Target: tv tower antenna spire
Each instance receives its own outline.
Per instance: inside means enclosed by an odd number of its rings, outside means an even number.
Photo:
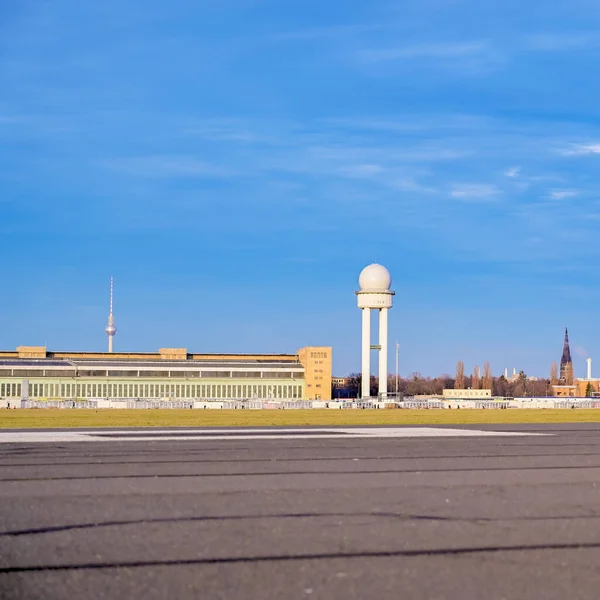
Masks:
[[[110,282],[110,307],[109,311],[108,324],[105,330],[108,337],[108,352],[111,353],[113,352],[113,338],[117,331],[114,323],[113,310],[113,278],[111,275]]]

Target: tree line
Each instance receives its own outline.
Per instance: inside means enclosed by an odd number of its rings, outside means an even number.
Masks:
[[[463,361],[458,361],[454,378],[449,374],[442,374],[436,377],[424,377],[418,372],[411,373],[408,377],[399,377],[397,381],[394,375],[388,376],[388,393],[393,394],[397,393],[403,396],[428,395],[442,395],[444,389],[491,389],[494,396],[514,397],[525,396],[552,396],[552,384],[558,382],[557,371],[554,363],[551,369],[551,378],[545,379],[531,379],[522,371],[516,376],[508,378],[503,375],[497,377],[493,376],[489,361],[484,364],[483,373],[476,364],[471,375],[466,375]],[[362,378],[360,373],[352,373],[346,379],[346,384],[344,388],[336,391],[336,396],[341,397],[355,398],[360,397]],[[372,396],[376,396],[378,391],[378,377],[371,376],[370,388]]]

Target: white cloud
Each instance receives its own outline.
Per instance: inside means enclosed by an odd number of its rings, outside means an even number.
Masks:
[[[406,176],[396,176],[392,175],[387,179],[386,184],[392,189],[397,191],[421,193],[429,194],[436,192],[435,188],[421,184],[412,177]]]
[[[507,169],[504,173],[506,177],[508,177],[513,178],[519,176],[521,171],[521,167],[517,166]]]
[[[537,246],[543,243],[544,241],[545,240],[541,237],[537,236],[533,236],[526,239],[526,243],[533,246]]]
[[[549,195],[552,199],[559,200],[575,197],[575,196],[579,195],[579,192],[575,190],[552,190]]]
[[[0,124],[19,124],[27,121],[24,117],[17,115],[10,115],[0,114]]]
[[[185,177],[225,177],[232,174],[225,169],[191,157],[172,155],[174,156],[155,156],[114,159],[96,162],[100,166],[105,167],[132,175],[146,177],[164,177],[168,178]]]
[[[487,129],[490,125],[489,120],[477,115],[462,114],[436,115],[427,114],[425,115],[413,115],[409,117],[385,118],[334,118],[325,120],[326,124],[346,129],[380,132],[396,132],[411,133],[433,131],[439,134],[440,132],[459,131],[463,133],[467,131]]]
[[[356,165],[351,165],[343,167],[338,171],[341,173],[353,177],[370,177],[382,173],[383,169],[380,165],[374,164],[358,164]]]
[[[397,191],[421,193],[431,193],[436,190],[420,183],[414,176],[404,173],[402,169],[391,167],[386,168],[378,164],[357,164],[342,167],[337,170],[337,173],[345,177],[359,179],[371,180],[391,189]]]
[[[600,143],[591,143],[589,144],[583,144],[573,145],[571,148],[561,151],[561,154],[568,156],[586,155],[593,154],[600,154]]]
[[[380,24],[338,24],[340,25],[320,26],[293,31],[278,33],[272,37],[276,40],[312,40],[320,38],[328,38],[346,35],[355,35],[367,32],[381,30],[387,26]]]
[[[598,46],[599,39],[597,35],[575,34],[533,34],[525,37],[525,45],[528,50],[544,52],[575,50]]]
[[[490,200],[496,196],[501,192],[495,186],[488,184],[458,184],[452,187],[450,194],[451,197],[462,200]]]
[[[360,55],[363,60],[367,62],[377,62],[395,60],[418,59],[449,59],[465,57],[480,54],[487,49],[487,43],[480,41],[466,43],[444,44],[440,43],[420,44],[409,46],[388,48],[372,50],[365,50]]]
[[[248,131],[238,130],[227,128],[219,128],[193,129],[193,128],[184,132],[184,136],[196,137],[208,140],[217,141],[228,141],[246,143],[256,143],[265,141],[264,139]]]

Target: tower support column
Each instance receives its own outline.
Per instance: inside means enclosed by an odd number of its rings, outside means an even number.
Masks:
[[[371,319],[370,308],[362,308],[362,374],[361,395],[363,398],[370,397],[370,363],[371,329]]]
[[[384,400],[387,396],[388,372],[388,308],[382,308],[379,312],[379,395]]]

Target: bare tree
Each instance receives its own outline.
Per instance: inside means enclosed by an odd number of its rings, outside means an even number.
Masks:
[[[552,385],[556,385],[558,381],[558,366],[556,361],[551,362],[550,373],[550,384]]]
[[[513,396],[525,396],[527,392],[527,377],[524,371],[521,370],[517,379],[513,383]]]
[[[539,380],[535,380],[531,381],[531,395],[535,397],[539,397],[547,395],[548,384],[548,380],[541,379]]]
[[[360,373],[350,373],[346,378],[346,392],[348,398],[358,398],[360,395],[362,376]]]
[[[483,386],[482,384],[483,389],[492,389],[493,383],[493,378],[490,364],[487,360],[484,365],[483,382]]]
[[[465,382],[464,369],[464,363],[462,360],[458,360],[456,367],[456,375],[454,387],[456,389],[464,389]]]
[[[478,365],[475,365],[474,368],[471,384],[472,389],[479,389],[480,387],[480,369]]]
[[[499,396],[505,397],[510,396],[510,385],[507,379],[503,375],[497,378],[493,386],[493,391],[494,395]]]
[[[574,380],[572,363],[568,363],[565,367],[565,381],[566,385],[573,385]]]
[[[370,380],[370,393],[371,397],[376,397],[378,396],[379,384],[379,379],[377,376],[371,375]]]

